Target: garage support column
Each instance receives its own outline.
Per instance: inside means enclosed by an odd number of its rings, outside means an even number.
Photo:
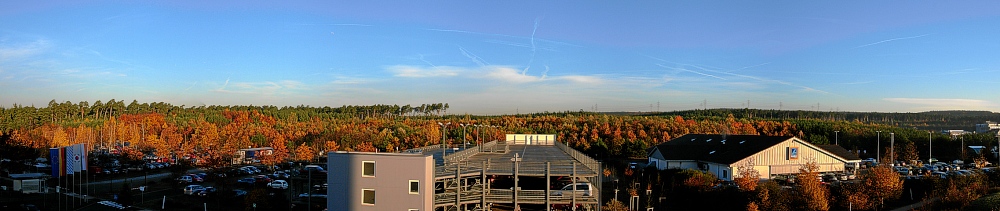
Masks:
[[[481,194],[481,206],[482,210],[489,210],[486,205],[487,205],[486,199],[486,195],[488,191],[487,183],[490,182],[487,180],[486,173],[486,168],[487,162],[483,160],[483,167],[481,171],[481,189],[482,187]]]
[[[513,165],[514,170],[513,175],[514,173],[514,185],[512,188],[513,201],[513,205],[516,210],[520,210],[518,208],[518,191],[519,187],[518,183],[519,181],[518,176],[519,166],[517,160],[517,155],[515,154]]]
[[[576,162],[573,162],[572,169],[572,178],[573,182],[572,187],[573,187],[572,195],[571,210],[576,211],[576,207],[577,203],[576,201],[577,189],[577,181],[576,166]]]
[[[551,180],[550,169],[550,162],[546,162],[546,166],[545,173],[546,183],[545,188],[546,186],[545,193],[545,210],[549,210],[551,209],[550,198],[551,185],[550,178]]]
[[[462,182],[461,173],[460,175],[461,163],[459,162],[456,163],[455,179],[457,184],[456,189],[456,199],[455,203],[456,209],[460,211],[462,210],[461,203]]]

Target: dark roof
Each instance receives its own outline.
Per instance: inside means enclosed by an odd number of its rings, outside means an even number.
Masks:
[[[731,164],[771,147],[777,144],[793,138],[792,136],[770,136],[748,135],[731,135],[709,134],[688,134],[657,145],[656,148],[663,155],[665,160],[695,160],[711,162],[723,164]]]
[[[850,152],[846,149],[838,145],[816,145],[819,147],[824,150],[840,157],[844,159],[849,161],[852,160],[860,160],[862,159],[855,154]]]

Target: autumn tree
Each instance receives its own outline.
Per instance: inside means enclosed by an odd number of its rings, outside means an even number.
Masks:
[[[734,183],[736,183],[740,190],[746,192],[751,192],[755,190],[758,185],[758,183],[760,176],[759,172],[754,168],[755,162],[752,157],[745,162],[737,167],[737,173],[738,177],[734,179]]]
[[[917,150],[913,143],[914,142],[905,142],[900,148],[900,152],[898,153],[899,159],[908,162],[916,160],[919,160]]]
[[[795,190],[800,194],[795,196],[797,208],[797,210],[824,211],[829,210],[828,197],[828,190],[820,181],[818,172],[819,167],[813,159],[803,164],[796,176]]]
[[[903,182],[899,177],[897,172],[888,166],[881,166],[870,169],[867,173],[863,174],[861,180],[862,190],[872,201],[872,207],[881,207],[886,199],[897,199],[902,194],[903,186]]]
[[[313,149],[309,146],[304,143],[295,148],[295,160],[302,161],[310,161],[315,157],[315,153]]]

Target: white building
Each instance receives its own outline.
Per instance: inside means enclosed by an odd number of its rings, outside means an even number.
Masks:
[[[976,133],[985,133],[994,130],[1000,130],[1000,123],[990,121],[986,121],[986,123],[980,124],[976,124]]]
[[[706,171],[714,174],[721,180],[732,181],[734,172],[740,166],[752,161],[754,169],[759,172],[762,178],[770,178],[774,175],[789,174],[795,174],[807,161],[815,161],[819,167],[819,172],[840,172],[856,168],[861,159],[840,146],[832,145],[817,146],[795,137],[787,136],[727,135],[689,134],[658,145],[649,150],[648,158],[651,165],[656,165],[658,169],[696,169]]]

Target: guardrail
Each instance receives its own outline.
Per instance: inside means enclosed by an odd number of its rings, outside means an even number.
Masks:
[[[590,157],[571,148],[560,142],[556,141],[554,145],[587,167],[596,172],[600,174],[602,170],[599,162]]]

